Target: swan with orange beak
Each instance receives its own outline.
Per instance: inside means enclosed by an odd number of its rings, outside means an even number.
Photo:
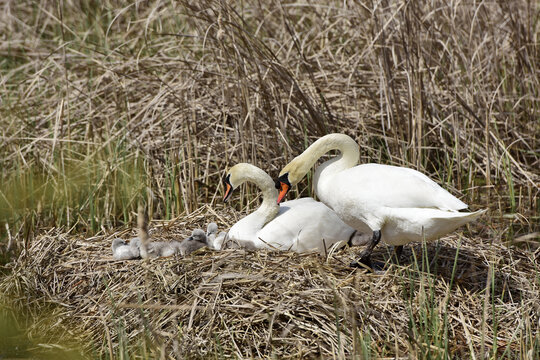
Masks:
[[[229,199],[234,189],[247,181],[254,183],[262,192],[263,202],[257,210],[243,218],[231,227],[228,234],[228,239],[239,244],[244,247],[255,249],[293,250],[299,253],[316,249],[322,252],[339,241],[348,242],[352,245],[360,245],[365,243],[365,237],[346,224],[330,209],[326,205],[311,198],[305,198],[284,202],[278,206],[278,193],[274,187],[274,182],[268,174],[256,166],[245,163],[241,163],[232,167],[224,178],[225,195],[224,202]]]
[[[359,261],[350,264],[359,267],[360,263],[371,266],[371,253],[380,240],[395,246],[398,257],[403,245],[413,241],[434,240],[477,218],[487,210],[481,210],[474,212],[458,212],[469,207],[425,175],[415,170],[409,168],[377,164],[368,164],[358,165],[359,155],[359,145],[349,136],[342,134],[329,134],[317,140],[282,169],[276,181],[276,187],[279,191],[278,202],[282,201],[291,187],[299,183],[319,158],[331,150],[341,151],[339,155],[325,162],[318,167],[313,178],[315,191],[319,199],[333,210],[345,223],[359,231],[372,233],[370,244],[360,257]]]

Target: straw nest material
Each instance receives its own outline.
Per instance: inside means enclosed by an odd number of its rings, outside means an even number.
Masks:
[[[37,320],[45,308],[54,316],[55,322],[47,322],[47,332],[77,335],[84,341],[85,350],[114,357],[119,347],[144,342],[152,353],[170,358],[201,357],[287,357],[291,358],[340,355],[346,357],[368,351],[373,354],[394,356],[444,350],[432,344],[444,330],[444,320],[448,327],[448,351],[458,357],[493,346],[495,340],[501,352],[514,353],[525,340],[519,334],[538,326],[539,300],[538,265],[539,251],[529,252],[482,241],[477,233],[457,232],[434,244],[416,244],[406,248],[400,266],[389,260],[390,247],[381,246],[375,254],[375,260],[386,263],[384,271],[370,273],[350,268],[349,263],[362,249],[343,249],[325,256],[287,252],[230,250],[218,251],[203,249],[186,258],[175,257],[149,260],[113,261],[110,248],[113,237],[130,238],[136,230],[85,239],[50,231],[34,240],[30,248],[11,264],[11,274],[1,280],[0,289],[13,307],[23,308],[29,304],[35,318],[30,332],[43,332],[44,323]],[[185,238],[194,227],[204,227],[209,220],[199,212],[186,219],[150,225],[152,238],[171,239]],[[416,331],[422,327],[433,326],[433,339],[418,338]]]

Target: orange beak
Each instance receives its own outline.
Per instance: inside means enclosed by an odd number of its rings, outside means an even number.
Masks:
[[[278,204],[282,201],[290,189],[290,186],[282,182],[280,182],[280,189],[277,201]]]
[[[223,200],[225,202],[227,202],[232,193],[232,186],[228,183],[225,184],[226,188],[225,194]]]

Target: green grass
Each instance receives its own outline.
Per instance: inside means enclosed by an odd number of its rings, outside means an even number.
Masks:
[[[30,320],[23,317],[15,315],[13,310],[0,305],[0,356],[4,358],[28,358],[53,359],[84,359],[85,357],[81,351],[80,345],[73,342],[63,341],[55,342],[50,333],[44,334],[27,334],[26,323]]]
[[[144,191],[147,178],[142,158],[136,154],[128,154],[121,144],[86,154],[82,154],[60,150],[44,167],[42,163],[27,164],[24,168],[21,163],[14,171],[0,180],[0,221],[15,230],[30,227],[34,230],[41,227],[61,227],[89,234],[93,234],[101,230],[102,226],[112,227],[130,224],[133,218],[131,214]]]

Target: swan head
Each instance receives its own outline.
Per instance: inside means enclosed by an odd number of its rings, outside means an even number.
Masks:
[[[245,182],[249,182],[253,183],[262,191],[263,203],[269,204],[270,203],[275,204],[278,194],[274,187],[274,181],[266,172],[256,166],[246,163],[238,163],[229,169],[223,180],[225,190],[224,201],[226,202],[230,197],[234,190]],[[278,207],[276,211],[280,210]]]
[[[278,178],[275,181],[275,188],[279,191],[278,200],[278,204],[284,199],[291,187],[299,183],[309,170],[312,166],[312,162],[307,162],[304,158],[303,154],[296,157],[283,168],[280,173]]]
[[[312,144],[301,154],[296,157],[282,169],[276,182],[276,187],[279,191],[278,203],[283,199],[291,187],[299,183],[315,164],[320,157],[331,150],[339,150],[342,155],[335,160],[331,160],[336,163],[340,162],[340,170],[352,167],[357,165],[359,158],[359,150],[358,145],[350,136],[343,134],[336,133],[326,135],[320,138]]]
[[[289,180],[289,174],[288,172],[284,174],[279,176],[275,181],[275,188],[277,189],[279,193],[277,201],[278,205],[281,202],[291,188],[291,184]]]
[[[253,166],[248,164],[243,163],[239,163],[230,168],[228,172],[223,179],[223,182],[225,190],[225,194],[223,200],[226,203],[230,197],[235,189],[247,180],[249,180],[249,174],[252,170]]]
[[[232,194],[233,191],[235,187],[232,185],[231,180],[231,175],[229,172],[223,179],[223,183],[225,190],[225,194],[223,200],[225,202],[227,202]]]

